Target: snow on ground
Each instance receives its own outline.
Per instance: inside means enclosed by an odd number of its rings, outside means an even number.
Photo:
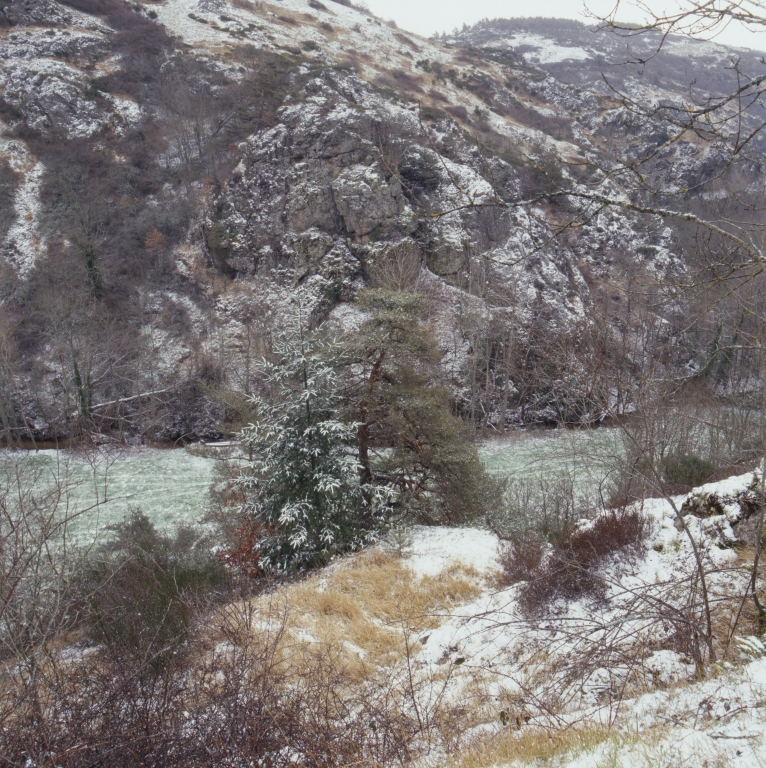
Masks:
[[[300,48],[307,41],[319,44],[321,51],[312,55],[338,60],[362,51],[372,73],[380,66],[390,67],[405,66],[408,70],[412,65],[412,44],[434,60],[448,59],[436,45],[407,32],[406,39],[412,38],[411,45],[403,41],[402,33],[389,27],[379,20],[355,8],[333,3],[328,4],[324,10],[311,7],[307,0],[286,0],[252,3],[249,8],[242,4],[235,6],[219,0],[168,0],[167,2],[146,5],[147,9],[157,13],[159,21],[189,44],[215,51],[217,47],[249,42],[268,48]]]
[[[654,740],[648,733],[646,740],[633,743],[606,742],[564,764],[572,768],[583,768],[601,763],[628,768],[648,768],[659,764],[665,766],[723,766],[760,767],[766,763],[766,714],[763,709],[766,692],[766,659],[760,658],[742,667],[725,670],[704,682],[648,693],[634,700],[625,702],[622,719],[640,724],[640,732],[655,730],[660,736]]]
[[[158,4],[146,4],[147,11],[156,13],[160,22],[189,45],[203,47],[207,44],[212,44],[228,42],[230,38],[226,31],[210,24],[200,15],[196,21],[194,17],[200,10],[200,3],[196,0],[170,0],[170,2]]]
[[[578,46],[565,46],[551,38],[532,33],[520,32],[503,40],[501,44],[512,48],[527,47],[533,49],[529,52],[524,52],[525,57],[536,63],[542,64],[555,63],[570,60],[585,60],[591,57],[592,53]]]
[[[486,530],[467,528],[458,529],[446,527],[433,527],[417,526],[414,530],[414,538],[409,565],[418,576],[434,576],[456,564],[473,568],[481,573],[490,572],[498,567],[497,554],[497,539],[494,534]]]
[[[0,60],[54,60],[58,58],[69,58],[74,51],[79,54],[97,51],[105,36],[90,29],[78,28],[74,26],[64,30],[39,27],[21,28],[10,28],[14,31],[0,32]],[[107,29],[99,25],[102,32]]]
[[[733,659],[707,668],[701,676],[691,658],[674,645],[666,611],[655,610],[659,603],[682,606],[686,595],[684,584],[692,575],[694,562],[689,541],[678,530],[671,504],[655,498],[642,506],[653,527],[644,552],[617,557],[600,572],[606,584],[606,599],[557,600],[537,620],[523,616],[518,601],[520,585],[497,589],[490,575],[497,566],[497,540],[491,532],[471,529],[415,528],[410,566],[417,575],[433,575],[458,563],[477,569],[485,579],[480,597],[454,610],[438,628],[421,638],[422,648],[417,659],[422,676],[436,675],[446,662],[455,665],[449,696],[458,701],[481,681],[497,710],[521,716],[531,729],[592,726],[604,729],[605,736],[586,751],[560,755],[560,762],[545,763],[573,767],[601,765],[633,767],[645,766],[722,765],[766,766],[766,662],[760,640],[744,638]],[[725,499],[726,513],[703,519],[687,514],[684,519],[704,555],[715,612],[723,609],[727,597],[735,603],[749,578],[723,530],[735,516],[736,501],[751,492],[758,477],[750,473],[709,485],[673,500],[686,512],[692,499]],[[498,719],[480,731],[500,737],[508,731]]]
[[[478,585],[477,597],[441,612],[434,628],[419,637],[414,665],[423,679],[436,679],[450,669],[447,699],[458,704],[470,695],[480,702],[484,725],[475,729],[477,737],[499,739],[531,729],[597,728],[603,734],[591,744],[563,752],[546,764],[580,768],[603,765],[637,768],[653,766],[744,766],[766,766],[766,660],[760,640],[744,637],[728,660],[706,667],[703,674],[673,639],[672,612],[655,611],[657,604],[682,605],[694,563],[688,539],[678,530],[670,503],[656,498],[642,505],[652,531],[642,551],[615,557],[598,572],[605,583],[605,599],[556,600],[537,619],[523,615],[518,600],[522,585],[497,586],[498,540],[492,532],[476,528],[414,527],[411,554],[404,561],[416,578],[432,578],[457,566]],[[143,509],[160,527],[200,521],[216,460],[182,450],[131,449],[118,453],[103,451],[91,457],[68,452],[44,451],[28,455],[29,464],[51,478],[58,473],[72,483],[71,504],[80,508],[97,498],[110,500],[77,523],[90,533],[118,521],[131,506]],[[749,577],[731,543],[747,501],[757,491],[758,475],[750,473],[707,485],[674,499],[704,556],[715,611],[723,611],[742,590]],[[560,467],[561,446],[551,437],[539,440],[538,466]],[[503,447],[484,447],[482,453],[499,472]],[[718,503],[704,519],[691,514],[696,505]],[[481,763],[488,766],[525,765],[504,760]],[[519,454],[530,452],[530,438],[516,446]],[[507,452],[509,472],[517,457]],[[743,625],[740,636],[753,631]]]
[[[124,125],[136,124],[142,119],[144,111],[141,106],[133,100],[123,96],[108,94],[114,106],[114,110],[120,117]],[[125,129],[119,125],[117,128],[118,133],[122,133]]]
[[[0,156],[7,159],[13,171],[19,174],[20,181],[15,192],[14,203],[16,218],[5,237],[4,241],[9,258],[17,269],[20,276],[26,277],[33,267],[38,255],[44,250],[44,241],[37,228],[37,221],[40,204],[40,189],[45,168],[43,164],[33,157],[22,142],[0,137]],[[6,128],[0,122],[0,133]]]
[[[438,64],[462,77],[474,72],[476,65],[466,66],[458,50],[395,28],[358,9],[331,2],[324,9],[311,6],[307,0],[284,0],[233,5],[222,0],[168,0],[145,5],[146,10],[157,14],[160,22],[203,55],[211,57],[234,76],[238,74],[227,57],[229,50],[247,43],[266,49],[297,52],[320,62],[351,65],[364,80],[389,87],[398,78],[396,88],[408,90],[419,103],[441,106],[441,102],[432,98],[431,89],[437,89],[451,104],[464,106],[469,113],[486,107],[481,98],[451,81],[426,72],[418,63],[424,61]],[[559,154],[565,162],[582,162],[581,149],[570,142],[554,139],[539,129],[521,123],[511,117],[490,112],[486,118],[493,129],[515,143],[542,146]],[[579,60],[590,55],[586,50],[574,47],[559,48],[546,38],[534,35],[519,35],[519,44],[540,43],[540,63],[570,59]],[[486,60],[480,66],[498,83],[508,76],[501,66]],[[552,115],[550,105],[543,97],[524,102],[529,111]],[[411,80],[411,86],[404,86],[400,76],[405,73]]]

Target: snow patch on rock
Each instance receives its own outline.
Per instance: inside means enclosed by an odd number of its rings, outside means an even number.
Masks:
[[[27,277],[44,249],[45,242],[37,227],[40,204],[40,190],[45,169],[44,165],[33,157],[21,141],[0,137],[0,155],[7,159],[13,171],[19,175],[20,182],[15,191],[14,202],[16,217],[3,242],[2,247],[6,258],[15,268],[18,275],[23,278]]]

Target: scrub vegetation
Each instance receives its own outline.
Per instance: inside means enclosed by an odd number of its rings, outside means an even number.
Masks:
[[[0,735],[0,768],[446,766],[618,765],[762,764],[766,726],[766,604],[762,556],[766,510],[766,332],[763,201],[763,60],[691,39],[735,21],[766,27],[761,4],[682,1],[679,12],[627,28],[611,15],[586,39],[582,24],[490,21],[423,41],[347,0],[125,3],[121,0],[12,0],[0,6],[0,435]],[[627,58],[614,81],[602,82],[607,60]]]

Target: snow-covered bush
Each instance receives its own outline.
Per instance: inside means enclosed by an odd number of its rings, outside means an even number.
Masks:
[[[275,342],[276,362],[262,362],[261,374],[268,388],[268,394],[251,398],[258,420],[240,434],[253,460],[240,479],[247,494],[246,514],[257,528],[256,553],[260,566],[266,570],[286,571],[320,562],[335,553],[355,548],[374,536],[385,510],[386,489],[363,483],[356,455],[357,425],[339,418],[344,399],[339,373],[328,361],[336,359],[339,351],[334,344],[322,339],[320,333],[307,331],[298,316],[280,333]]]

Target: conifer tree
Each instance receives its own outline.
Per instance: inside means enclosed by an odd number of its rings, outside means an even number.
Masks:
[[[358,332],[347,344],[352,396],[348,398],[356,412],[349,416],[357,419],[359,465],[365,486],[386,484],[397,491],[397,508],[424,523],[462,524],[484,516],[501,494],[497,484],[485,473],[469,430],[452,412],[447,390],[439,385],[438,364],[440,356],[434,335],[425,320],[427,301],[423,295],[380,289],[362,291],[357,304],[367,314]]]
[[[352,549],[373,537],[385,513],[386,488],[369,485],[357,461],[357,424],[340,419],[344,394],[341,380],[336,370],[328,361],[337,357],[337,345],[322,339],[320,333],[304,328],[300,315],[278,335],[274,345],[276,362],[262,362],[261,374],[268,390],[266,394],[254,396],[251,401],[258,415],[256,422],[240,434],[253,459],[241,479],[246,493],[245,515],[256,530],[255,545],[260,566],[266,570],[286,571],[318,564],[336,553]]]

